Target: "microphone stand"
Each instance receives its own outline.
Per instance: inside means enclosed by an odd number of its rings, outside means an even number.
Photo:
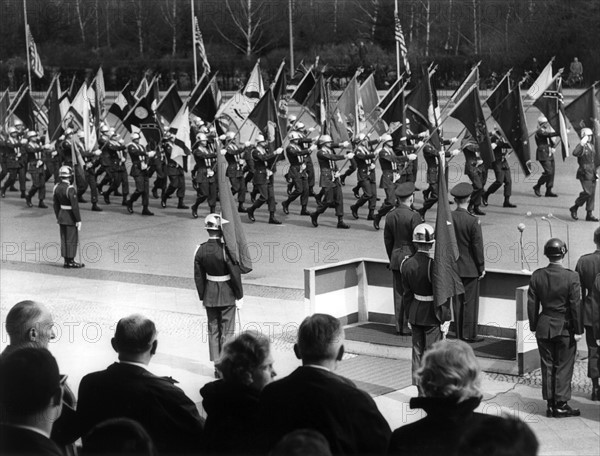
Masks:
[[[570,246],[570,240],[569,223],[555,216],[551,213],[550,212],[547,216],[548,219],[552,219],[556,220],[562,224],[566,226],[566,234],[567,238],[566,240],[567,246]],[[569,269],[570,267],[570,252],[568,248],[567,250],[567,262]]]
[[[535,251],[536,255],[536,263],[540,264],[539,263],[539,227],[538,222],[536,218],[531,215],[533,214],[529,210],[526,214],[526,217],[530,218],[534,221],[536,228],[536,247]]]

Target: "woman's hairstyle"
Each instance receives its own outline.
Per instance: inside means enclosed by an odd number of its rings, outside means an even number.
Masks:
[[[241,384],[248,384],[249,378],[248,374],[252,372],[263,364],[269,355],[270,351],[270,343],[267,337],[255,331],[245,331],[225,344],[220,358],[215,367],[221,372],[224,380]]]
[[[416,374],[417,380],[423,392],[426,397],[456,397],[460,402],[471,397],[481,397],[480,382],[479,376],[480,372],[480,367],[472,349],[468,344],[462,341],[452,341],[443,340],[435,343],[424,354],[421,365]]]

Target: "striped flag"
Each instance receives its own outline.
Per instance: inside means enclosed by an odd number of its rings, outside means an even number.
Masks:
[[[37,51],[37,48],[29,27],[27,24],[27,33],[29,45],[29,57],[31,65],[31,69],[32,69],[34,73],[38,78],[42,78],[44,75],[44,69],[42,65],[41,60]]]
[[[205,74],[209,74],[211,72],[211,68],[207,58],[207,56],[201,32],[199,28],[197,17],[194,17],[195,31],[194,30],[195,36],[195,41],[198,54],[201,60],[202,67]]]
[[[409,62],[407,56],[407,49],[404,36],[402,29],[401,23],[396,10],[394,14],[395,32],[395,39],[400,49],[400,51],[403,61],[406,73],[410,75],[411,72]]]

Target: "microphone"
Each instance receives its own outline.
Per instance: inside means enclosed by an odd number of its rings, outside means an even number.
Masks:
[[[525,230],[526,226],[525,224],[521,223],[520,222],[517,226],[518,231],[522,233]]]
[[[548,223],[550,231],[550,237],[553,238],[552,224],[550,220],[547,217],[543,216],[542,215],[541,220],[542,220]]]
[[[520,233],[520,237],[519,241],[520,247],[520,252],[521,268],[522,272],[531,272],[531,269],[528,261],[524,254],[523,237],[523,233],[526,229],[526,225],[524,223],[520,223],[517,225],[517,229]],[[528,264],[527,265],[527,269],[524,268],[524,263]]]

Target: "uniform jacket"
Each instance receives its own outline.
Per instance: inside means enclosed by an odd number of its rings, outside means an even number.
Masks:
[[[554,132],[553,130],[549,130],[545,128],[538,128],[535,135],[535,139],[537,147],[536,152],[536,160],[541,161],[554,161],[554,142],[551,138],[559,136],[559,133]]]
[[[21,167],[21,157],[23,153],[23,146],[21,143],[20,139],[9,137],[3,143],[5,150],[6,163],[8,169],[15,169]]]
[[[583,330],[580,305],[580,283],[578,274],[560,265],[551,263],[547,267],[535,270],[531,276],[528,293],[528,316],[531,331],[536,332],[536,339],[551,339],[557,336],[567,336],[573,334],[581,334]]]
[[[362,181],[367,180],[373,183],[377,182],[376,181],[375,168],[375,160],[377,156],[374,152],[370,151],[368,147],[364,145],[359,145],[356,149],[355,154],[355,158],[357,166],[358,181]]]
[[[35,141],[29,141],[27,145],[24,148],[27,154],[28,170],[34,172],[39,171],[43,171],[44,163],[44,155],[45,155],[43,147],[39,142]]]
[[[8,456],[9,455],[61,456],[65,455],[58,445],[46,437],[38,433],[31,430],[12,426],[8,424],[0,424],[0,454]]]
[[[236,178],[243,177],[245,162],[244,155],[245,149],[232,142],[226,146],[226,153],[225,157],[228,164],[226,172],[226,176],[230,178]]]
[[[457,262],[458,268],[458,273],[461,278],[472,278],[481,276],[485,268],[484,249],[481,227],[479,219],[471,214],[466,210],[458,207],[452,214],[452,218],[459,251],[459,258]]]
[[[157,376],[142,367],[123,363],[114,363],[105,370],[86,375],[82,380],[79,387],[77,412],[80,419],[81,430],[83,436],[95,425],[107,419],[118,417],[126,417],[138,421],[147,431],[161,454],[181,453],[190,454],[199,450],[202,442],[202,422],[195,405],[179,387],[175,386],[176,381],[171,378]]]
[[[492,165],[492,167],[496,173],[502,170],[509,170],[510,167],[506,159],[508,152],[511,148],[510,144],[502,140],[500,136],[494,133],[490,135],[490,142],[497,145],[493,148],[494,158]]]
[[[360,454],[376,455],[385,453],[391,431],[387,422],[381,414],[372,398],[365,392],[357,388],[353,382],[334,373],[316,367],[302,366],[286,377],[268,384],[261,393],[259,404],[259,424],[262,430],[260,434],[265,440],[267,449],[271,449],[283,436],[292,431],[306,428],[313,429],[323,434],[327,440],[334,455],[343,454],[347,455]]]
[[[418,224],[422,223],[422,219],[418,212],[414,211],[401,203],[401,205],[387,214],[384,230],[384,242],[387,254],[390,261],[390,269],[395,270],[400,270],[400,266],[403,260],[408,256],[413,255],[416,250],[412,242],[413,230]]]
[[[396,180],[398,180],[400,176],[400,170],[407,167],[408,157],[404,156],[397,156],[391,147],[384,146],[380,149],[379,156],[379,160],[382,172],[379,188],[385,188],[388,186],[393,186]]]
[[[54,194],[53,198],[54,206],[54,211],[57,219],[57,223],[61,225],[69,225],[74,226],[76,223],[81,221],[80,211],[78,206],[77,191],[75,187],[66,182],[62,181],[54,186]],[[70,209],[62,208],[70,206]]]
[[[243,298],[243,290],[239,268],[232,264],[228,256],[224,250],[224,245],[220,240],[214,239],[209,239],[208,241],[200,245],[195,253],[194,264],[194,278],[199,297],[205,307],[222,307],[235,305],[235,300]],[[228,281],[220,282],[211,281],[207,279],[207,274],[213,276],[224,276],[229,274],[232,278]]]
[[[600,294],[595,288],[595,282],[600,272],[600,249],[594,252],[583,256],[578,260],[575,270],[579,275],[581,289],[583,312],[583,325],[591,327],[594,335],[594,339],[600,339]]]
[[[254,164],[253,173],[254,171],[253,183],[256,185],[266,184],[269,179],[269,174],[275,170],[275,166],[273,164],[273,160],[276,159],[277,155],[268,151],[263,146],[257,146],[252,151],[252,157]]]
[[[465,156],[465,174],[470,177],[481,174],[485,171],[485,165],[483,164],[477,165],[478,161],[481,160],[480,152],[478,144],[472,142],[468,142],[462,149]]]
[[[289,175],[293,179],[300,177],[307,177],[305,159],[310,153],[309,149],[302,149],[299,145],[295,144],[290,144],[286,149],[286,155],[290,164]]]
[[[334,150],[327,147],[322,147],[317,152],[317,157],[320,168],[320,173],[319,186],[325,188],[333,187],[339,179],[334,177],[334,174],[339,170],[336,162],[345,159],[345,155],[337,155]]]
[[[132,164],[130,172],[130,175],[135,178],[148,173],[148,157],[146,147],[143,145],[132,142],[128,145],[127,150],[128,153],[131,158]]]
[[[193,150],[193,156],[196,163],[197,171],[193,180],[198,183],[209,182],[216,182],[216,161],[217,155],[216,151],[212,150],[209,147],[200,145]]]
[[[439,151],[428,141],[423,148],[423,152],[424,158],[427,164],[427,184],[435,184],[438,182],[439,166]],[[448,140],[442,140],[442,144],[445,146],[452,143]],[[450,151],[445,151],[445,158],[448,159],[451,155]]]
[[[596,181],[596,175],[595,154],[594,145],[588,142],[584,145],[578,144],[573,151],[573,156],[577,157],[579,167],[577,171],[576,178],[583,181]]]
[[[184,176],[184,170],[182,166],[176,161],[171,158],[171,155],[173,150],[172,146],[170,142],[165,140],[161,145],[163,154],[166,158],[167,166],[167,176]],[[187,156],[183,156],[184,164],[187,159]]]

